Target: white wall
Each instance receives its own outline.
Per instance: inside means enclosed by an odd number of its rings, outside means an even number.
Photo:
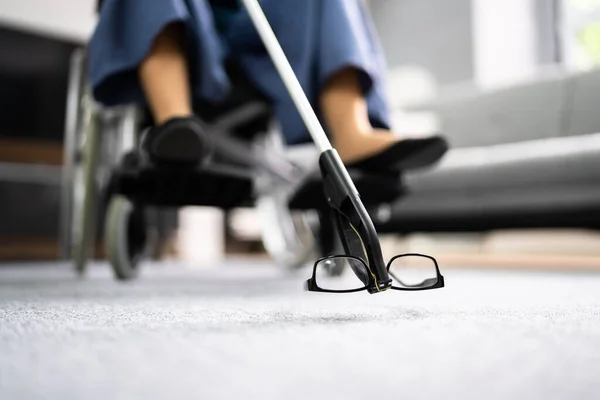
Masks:
[[[472,29],[471,0],[370,0],[369,7],[385,53],[389,67],[393,69],[399,67],[419,67],[431,74],[439,85],[451,85],[473,80],[472,39]],[[491,0],[495,2],[501,2],[506,0]]]
[[[473,43],[475,74],[476,83],[483,88],[488,88],[506,85],[534,76],[537,70],[537,21],[535,13],[535,0],[473,0]]]
[[[96,0],[0,0],[0,25],[15,27],[21,29],[50,36],[79,41],[86,41],[92,31],[96,21],[95,8]]]

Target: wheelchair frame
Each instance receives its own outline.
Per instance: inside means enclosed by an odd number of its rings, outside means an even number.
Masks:
[[[102,208],[98,203],[109,187],[111,174],[123,157],[137,146],[143,111],[136,105],[106,108],[94,103],[87,78],[85,49],[78,49],[72,54],[68,92],[64,147],[65,158],[62,177],[60,242],[62,258],[73,260],[74,269],[80,274],[84,273],[98,234],[97,219]],[[247,168],[233,169],[229,172],[243,175],[252,181],[256,208],[263,223],[262,239],[266,249],[276,263],[292,269],[302,266],[312,257],[320,253],[318,246],[319,216],[309,210],[291,211],[288,204],[295,189],[316,172],[318,155],[311,145],[300,146],[292,151],[287,150],[281,139],[277,125],[273,122],[266,133],[256,135],[252,143],[252,154],[248,153],[248,148],[231,137],[224,138],[224,143],[233,156],[257,167],[250,173]],[[118,279],[125,280],[136,277],[140,259],[161,241],[161,232],[137,225],[137,230],[146,230],[148,246],[132,252],[126,236],[131,220],[144,219],[137,205],[118,195],[109,200],[103,227],[107,257]],[[267,110],[265,104],[249,103],[227,114],[208,128],[229,132]],[[137,221],[138,225],[146,225],[146,221]],[[160,219],[160,214],[154,213],[154,219]]]

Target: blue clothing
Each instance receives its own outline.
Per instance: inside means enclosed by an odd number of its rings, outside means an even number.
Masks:
[[[226,38],[224,36],[240,11],[241,11],[242,7],[237,0],[230,1],[229,4],[223,4],[218,0],[210,0],[210,3],[213,13],[216,29],[220,37],[221,45],[228,56],[230,51]]]
[[[241,5],[237,1],[232,4],[234,5],[222,5],[217,1],[210,4],[212,9],[217,29],[219,33],[223,34],[231,24],[235,17],[241,10]]]
[[[96,29],[89,45],[89,72],[94,95],[99,102],[109,106],[134,102],[144,104],[145,100],[137,76],[137,68],[150,49],[154,39],[167,24],[181,21],[187,29],[186,44],[191,67],[190,76],[193,94],[203,100],[218,103],[227,95],[230,83],[224,69],[224,59],[230,51],[243,67],[252,82],[272,100],[275,113],[288,145],[310,141],[308,132],[256,31],[248,13],[242,8],[236,11],[218,7],[220,0],[132,0],[105,0]],[[354,67],[361,72],[361,84],[367,99],[370,119],[374,127],[389,128],[389,114],[385,103],[383,73],[385,67],[382,53],[363,0],[261,0],[261,5],[309,100],[318,113],[318,96],[323,85],[331,75],[346,67]]]

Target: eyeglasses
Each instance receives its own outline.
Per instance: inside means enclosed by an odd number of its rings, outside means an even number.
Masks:
[[[375,285],[376,277],[363,259],[355,256],[337,255],[320,258],[315,262],[312,277],[306,281],[306,290],[315,292],[336,293],[352,293],[367,290]],[[416,291],[430,290],[444,287],[444,278],[441,274],[436,260],[431,256],[420,254],[411,253],[395,256],[389,261],[386,268],[392,281],[391,290]],[[347,274],[348,270],[352,270],[353,274]]]

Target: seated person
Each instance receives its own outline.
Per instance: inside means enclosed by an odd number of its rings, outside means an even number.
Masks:
[[[206,146],[201,137],[205,134],[193,115],[192,104],[194,98],[217,103],[227,95],[230,83],[224,67],[226,57],[233,56],[256,87],[272,101],[275,116],[280,123],[285,140],[290,145],[310,141],[310,136],[293,102],[275,68],[246,10],[235,0],[105,0],[100,12],[100,18],[89,47],[89,70],[94,96],[99,102],[110,106],[135,102],[149,107],[156,125],[142,137],[141,150],[157,161],[179,161],[194,164],[202,159]],[[447,149],[446,141],[438,136],[416,139],[404,138],[390,130],[390,117],[384,96],[384,59],[363,0],[261,0],[261,5],[296,75],[313,107],[321,119],[341,159],[346,165],[377,173],[394,173],[435,163]]]

